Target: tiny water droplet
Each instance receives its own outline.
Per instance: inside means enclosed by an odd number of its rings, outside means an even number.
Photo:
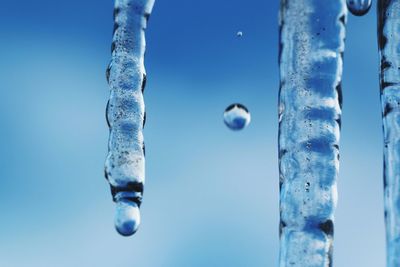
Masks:
[[[362,16],[366,14],[369,10],[371,6],[372,2],[372,0],[347,0],[347,6],[349,10],[353,15],[358,16]]]
[[[232,130],[241,130],[247,126],[250,122],[251,120],[251,116],[248,110],[244,105],[237,103],[233,104],[232,104],[225,109],[224,116],[224,121],[227,126]]]
[[[238,36],[236,37],[242,37],[243,36],[243,32],[242,31],[238,31],[236,35]]]
[[[137,230],[140,224],[140,213],[138,205],[135,202],[123,199],[117,201],[116,207],[115,222],[115,227],[118,232],[123,236],[130,236],[134,234]]]

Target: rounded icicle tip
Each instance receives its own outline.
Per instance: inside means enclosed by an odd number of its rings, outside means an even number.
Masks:
[[[251,116],[248,109],[243,105],[238,103],[234,103],[236,104],[232,104],[226,108],[223,117],[224,115],[224,121],[227,127],[232,130],[241,130],[245,128],[249,124],[251,120]]]
[[[140,223],[140,213],[138,205],[134,201],[122,200],[117,201],[116,206],[115,222],[115,227],[119,234],[123,236],[130,236],[134,234],[138,230]]]
[[[349,10],[353,15],[358,16],[362,16],[366,14],[370,10],[372,2],[372,0],[347,0],[347,6]]]

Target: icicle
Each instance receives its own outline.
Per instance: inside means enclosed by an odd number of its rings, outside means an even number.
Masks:
[[[400,266],[400,165],[400,55],[399,51],[400,39],[400,0],[380,0],[378,3],[378,27],[379,49],[381,64],[380,80],[382,113],[384,140],[384,197],[387,247],[387,267],[396,267]]]
[[[115,224],[117,230],[121,235],[128,236],[134,234],[137,230],[140,220],[139,208],[141,203],[145,178],[145,154],[142,130],[145,122],[145,109],[143,95],[146,79],[144,64],[145,44],[145,29],[155,0],[116,0],[114,14],[115,23],[112,47],[112,59],[107,71],[107,78],[111,91],[107,107],[107,121],[110,128],[109,151],[105,165],[105,175],[110,184],[113,198],[117,205]]]
[[[281,217],[280,232],[280,267],[321,267],[332,266],[333,230],[333,221],[337,198],[337,181],[339,162],[339,144],[341,109],[341,81],[344,46],[345,26],[347,11],[345,0],[281,0],[280,29],[280,74],[281,78],[279,100],[279,156],[280,178],[280,213]]]

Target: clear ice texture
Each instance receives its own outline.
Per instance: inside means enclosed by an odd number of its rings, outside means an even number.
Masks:
[[[341,82],[347,10],[345,0],[281,0],[280,23],[280,59],[279,126],[279,162],[280,184],[280,252],[279,267],[323,267],[332,266],[334,216],[337,200],[337,181],[339,165],[339,144],[341,117]]]
[[[380,91],[382,112],[384,143],[384,197],[385,213],[387,256],[387,267],[396,267],[400,266],[400,52],[399,48],[400,40],[400,0],[380,0],[378,3],[378,37],[380,60]]]
[[[108,154],[105,165],[105,175],[111,187],[113,199],[117,204],[117,210],[115,222],[117,230],[123,235],[133,234],[137,229],[140,217],[138,209],[141,203],[145,178],[145,156],[143,136],[142,132],[145,121],[145,108],[143,95],[146,79],[144,64],[145,42],[145,29],[155,0],[116,0],[114,12],[114,30],[112,46],[112,58],[106,73],[108,83],[111,90],[106,112],[107,121],[110,129],[108,149]]]

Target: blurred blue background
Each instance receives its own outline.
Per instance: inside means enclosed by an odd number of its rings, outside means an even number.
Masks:
[[[73,266],[120,267],[247,267],[278,266],[278,177],[277,154],[278,38],[278,0],[189,1],[185,0],[156,1],[147,34],[148,47],[146,61],[148,80],[145,96],[148,117],[145,132],[147,159],[147,177],[142,214],[142,227],[135,236],[128,238],[120,237],[113,228],[114,207],[107,183],[103,176],[103,166],[106,154],[108,133],[104,112],[109,93],[104,74],[110,58],[113,1],[76,0],[62,1],[1,0],[0,19],[0,70],[1,92],[0,119],[1,123],[0,154],[1,179],[0,194],[0,267],[69,267]],[[334,266],[384,267],[384,240],[382,173],[382,142],[379,101],[375,6],[366,16],[360,18],[349,15],[343,83],[344,102],[338,206],[336,216]],[[242,132],[230,132],[222,121],[223,110],[234,101],[245,104],[252,113],[252,124]],[[237,38],[236,31],[243,31],[243,38]]]

